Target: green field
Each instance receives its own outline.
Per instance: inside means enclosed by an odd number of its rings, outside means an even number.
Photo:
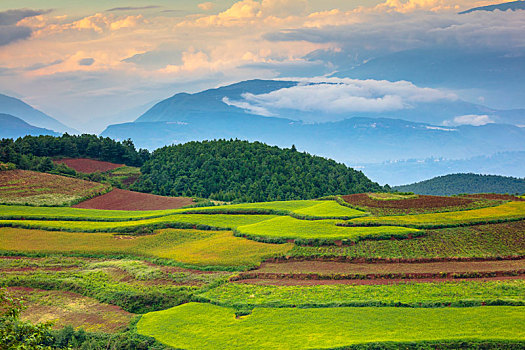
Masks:
[[[258,285],[235,283],[224,284],[197,296],[203,301],[223,306],[245,309],[256,307],[278,308],[287,307],[312,308],[323,307],[358,306],[406,306],[415,307],[456,306],[479,306],[483,303],[490,305],[518,305],[525,306],[525,280],[507,280],[501,281],[478,282],[474,281],[457,281],[437,283],[403,283],[387,285],[341,285],[285,286]]]
[[[176,214],[147,219],[143,219],[128,221],[111,222],[95,221],[68,221],[46,220],[0,220],[0,226],[9,227],[16,227],[33,229],[56,230],[75,232],[139,232],[141,228],[156,228],[175,227],[180,226],[190,228],[194,225],[202,225],[206,227],[229,229],[233,229],[237,227],[251,224],[270,219],[274,217],[270,215],[234,215],[218,214],[214,215],[206,214]]]
[[[525,240],[523,239],[525,230],[525,221],[513,222],[465,227],[450,228],[424,231],[425,235],[411,240],[401,240],[359,241],[355,245],[339,247],[333,246],[321,246],[317,247],[301,246],[296,246],[287,254],[296,257],[304,257],[308,258],[327,257],[402,259],[455,258],[470,258],[474,257],[485,258],[490,258],[512,256],[525,256]]]
[[[190,303],[162,311],[150,313],[143,316],[137,325],[138,333],[154,337],[161,342],[176,348],[189,349],[301,349],[323,348],[327,349],[371,342],[404,342],[454,340],[496,340],[500,339],[525,341],[525,307],[508,307],[430,308],[375,308],[371,307],[353,308],[326,308],[308,309],[286,308],[255,308],[252,314],[236,319],[235,309],[207,304]]]
[[[285,216],[275,218],[244,226],[239,226],[236,231],[236,235],[241,235],[253,239],[269,242],[283,242],[289,239],[293,239],[299,242],[328,243],[332,243],[337,240],[354,242],[363,239],[388,239],[392,237],[397,237],[404,238],[410,235],[417,235],[420,231],[416,229],[389,226],[377,227],[346,227],[336,226],[337,220],[301,220]]]
[[[266,257],[278,256],[283,255],[292,248],[293,244],[269,244],[257,242],[235,237],[228,231],[207,231],[167,229],[158,231],[156,234],[137,237],[124,237],[123,239],[110,233],[90,233],[47,231],[10,228],[0,228],[0,252],[19,253],[54,253],[75,254],[88,256],[95,255],[115,256],[120,255],[171,259],[186,265],[194,265],[202,267],[231,267],[239,269],[256,266]]]
[[[479,209],[451,212],[395,216],[383,216],[375,217],[371,216],[353,219],[349,222],[352,224],[368,224],[404,226],[421,228],[422,227],[449,227],[473,224],[482,223],[486,223],[525,219],[525,202],[509,202],[498,206]]]

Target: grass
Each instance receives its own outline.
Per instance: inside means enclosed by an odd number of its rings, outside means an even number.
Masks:
[[[508,280],[504,281],[491,281],[483,282],[471,281],[432,283],[405,283],[386,285],[325,285],[303,286],[272,286],[232,283],[224,284],[198,295],[204,301],[219,305],[243,309],[258,307],[269,307],[273,308],[290,307],[310,308],[315,307],[372,306],[408,306],[413,307],[456,306],[479,306],[483,303],[499,305],[505,304],[525,306],[525,280]]]
[[[137,237],[130,239],[122,239],[110,233],[77,233],[53,231],[29,230],[13,228],[0,228],[0,251],[15,253],[55,253],[89,255],[97,254],[102,255],[126,255],[170,259],[189,265],[204,266],[233,267],[241,269],[258,265],[266,257],[283,255],[292,248],[293,244],[277,245],[256,242],[236,237],[229,231],[213,231],[181,230],[171,229],[159,230],[157,234]]]
[[[203,208],[196,208],[187,210],[187,212],[225,213],[263,213],[281,215],[289,215],[301,218],[314,219],[326,219],[331,218],[344,220],[367,215],[365,212],[340,205],[336,202],[331,200],[327,201],[309,200],[294,200],[290,201],[282,201],[255,203],[249,203]]]
[[[160,217],[174,214],[181,211],[177,209],[163,210],[141,211],[104,210],[92,209],[81,209],[65,207],[35,207],[8,205],[0,205],[0,218],[7,219],[19,219],[21,218],[35,220],[33,219],[52,220],[71,220],[102,221],[119,221],[136,220],[151,217]]]
[[[308,309],[286,308],[275,309],[265,308],[256,308],[251,315],[235,319],[235,309],[207,304],[189,303],[163,311],[155,312],[144,315],[136,326],[140,334],[154,337],[159,341],[175,348],[194,349],[301,349],[322,348],[326,349],[373,342],[403,342],[452,340],[456,339],[481,340],[494,339],[525,340],[523,325],[525,321],[525,307],[492,306],[461,308],[375,308],[368,307],[356,308],[326,308]]]
[[[49,206],[62,206],[71,205],[81,201],[106,192],[109,190],[109,185],[72,178],[56,175],[23,170],[0,171],[0,203],[12,205]]]
[[[287,254],[296,257],[330,257],[399,259],[459,258],[469,258],[473,257],[490,258],[525,255],[525,241],[522,236],[525,231],[525,221],[442,229],[425,231],[425,235],[416,239],[404,240],[361,241],[352,246],[337,247],[333,246],[314,247],[296,246]]]
[[[423,227],[448,227],[483,223],[498,222],[516,219],[525,219],[525,202],[509,202],[498,206],[479,209],[451,212],[395,216],[364,217],[351,220],[349,224],[358,224],[393,225],[422,228]]]
[[[214,215],[206,214],[177,214],[145,219],[140,219],[129,221],[110,222],[98,221],[66,221],[44,220],[0,220],[0,226],[48,230],[57,230],[75,232],[135,232],[139,231],[143,228],[161,228],[174,227],[187,228],[200,225],[209,228],[233,229],[237,227],[251,224],[270,219],[274,217],[270,215],[234,215],[218,214]]]
[[[276,242],[281,243],[292,239],[299,243],[308,243],[331,244],[337,240],[354,242],[363,239],[383,239],[393,237],[405,237],[419,234],[419,230],[401,227],[393,227],[389,226],[381,227],[343,227],[335,225],[336,220],[319,220],[313,221],[296,219],[291,217],[276,217],[272,219],[249,225],[237,227],[236,235],[241,235],[252,239],[269,242]]]

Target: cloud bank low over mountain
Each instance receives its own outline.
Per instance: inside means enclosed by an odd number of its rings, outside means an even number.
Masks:
[[[245,110],[250,113],[266,116],[286,116],[286,110],[293,110],[303,112],[322,112],[317,114],[319,119],[312,119],[316,115],[304,114],[303,121],[312,122],[322,122],[340,120],[347,118],[349,113],[356,112],[371,112],[378,113],[388,111],[396,111],[414,108],[416,104],[440,101],[457,101],[457,95],[439,89],[421,88],[409,82],[403,81],[392,82],[386,81],[328,78],[315,78],[307,80],[301,78],[298,85],[273,91],[263,94],[244,93],[241,100],[233,100],[225,97],[223,101],[228,104]]]

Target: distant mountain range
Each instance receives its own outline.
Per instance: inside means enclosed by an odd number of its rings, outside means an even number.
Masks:
[[[14,116],[22,120],[31,125],[41,128],[49,129],[61,133],[67,132],[71,134],[79,133],[78,131],[65,125],[57,120],[42,112],[36,109],[19,99],[11,97],[6,95],[0,94],[0,112]]]
[[[138,147],[154,149],[168,144],[219,138],[235,138],[260,141],[287,148],[294,144],[300,149],[315,154],[329,157],[348,163],[368,163],[415,158],[422,159],[431,157],[466,158],[506,151],[525,151],[525,129],[510,124],[521,122],[520,114],[503,113],[481,106],[459,101],[442,101],[418,104],[413,108],[395,112],[373,113],[356,112],[345,115],[346,119],[334,122],[310,123],[298,121],[301,111],[277,110],[279,116],[267,117],[248,113],[243,107],[243,93],[256,95],[293,87],[299,83],[291,81],[252,80],[193,94],[179,94],[158,103],[134,122],[109,126],[101,135],[121,140],[131,138]],[[463,125],[457,126],[445,126],[431,122],[450,120],[457,116],[482,114],[506,124],[495,123],[478,126]],[[242,101],[234,105],[225,103],[229,101]],[[314,112],[319,119],[320,112]]]
[[[349,164],[355,168],[361,170],[369,177],[373,180],[383,184],[387,183],[391,185],[403,185],[438,176],[454,173],[463,173],[496,174],[506,176],[521,178],[525,176],[525,151],[519,151],[517,152],[503,152],[482,156],[459,159],[430,158],[426,159],[412,159],[371,164]]]
[[[340,68],[333,76],[360,79],[372,79],[393,81],[406,80],[419,86],[423,86],[460,91],[461,96],[470,101],[479,101],[492,106],[503,106],[504,109],[521,108],[522,104],[521,96],[525,95],[525,82],[522,78],[525,74],[525,49],[516,47],[513,51],[477,50],[452,45],[427,48],[411,49],[374,57],[361,64],[357,64],[349,68]],[[518,111],[523,117],[523,110],[510,112],[515,116]]]
[[[36,136],[41,135],[46,135],[59,136],[60,134],[51,130],[43,128],[36,127],[27,123],[19,118],[12,116],[12,115],[0,113],[0,138],[12,138],[14,139],[28,135]]]
[[[408,185],[394,187],[394,190],[405,192],[412,192],[423,195],[454,195],[466,193],[487,193],[510,194],[516,194],[520,195],[525,193],[525,178],[520,178],[489,175],[483,175],[468,173],[462,173],[458,174],[451,174],[434,178],[420,182]]]
[[[514,2],[510,2],[498,4],[479,7],[477,7],[464,11],[458,13],[461,14],[465,14],[470,13],[476,11],[493,11],[498,10],[502,11],[513,10],[511,11],[520,10],[525,10],[525,1],[512,1]]]

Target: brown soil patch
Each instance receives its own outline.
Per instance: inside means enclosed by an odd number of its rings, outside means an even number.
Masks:
[[[419,208],[425,208],[426,209],[465,206],[474,202],[474,200],[469,198],[420,195],[416,198],[412,198],[396,200],[384,200],[372,199],[365,193],[358,194],[355,194],[342,196],[343,200],[352,205],[376,208],[408,209]]]
[[[404,274],[427,273],[455,273],[478,272],[512,271],[525,269],[525,259],[513,260],[471,261],[450,261],[436,262],[414,263],[353,263],[322,261],[296,261],[281,263],[264,263],[255,271],[261,273],[308,274]]]
[[[265,285],[286,286],[331,285],[339,284],[348,285],[385,285],[406,283],[404,284],[413,283],[440,283],[450,281],[489,281],[508,280],[525,279],[524,274],[519,276],[506,276],[477,278],[432,278],[410,279],[411,280],[403,279],[369,279],[347,280],[312,280],[290,279],[249,279],[234,281],[231,282],[235,283]]]
[[[103,172],[109,171],[121,167],[125,164],[118,164],[102,161],[84,158],[63,158],[65,159],[54,160],[54,163],[59,164],[64,164],[78,172],[86,173]]]
[[[115,189],[105,194],[80,203],[72,207],[76,208],[95,209],[120,210],[152,210],[175,209],[191,204],[194,201],[190,198],[182,197],[168,197],[149,194],[119,189]]]
[[[24,300],[24,304],[27,308],[22,313],[22,319],[36,323],[50,321],[54,321],[54,328],[58,329],[70,324],[75,328],[83,327],[86,331],[97,332],[105,332],[112,333],[120,331],[126,328],[134,315],[123,310],[119,307],[101,303],[92,298],[85,297],[75,293],[60,291],[46,291],[37,289],[23,288],[16,287],[14,288],[7,288],[10,292]]]

